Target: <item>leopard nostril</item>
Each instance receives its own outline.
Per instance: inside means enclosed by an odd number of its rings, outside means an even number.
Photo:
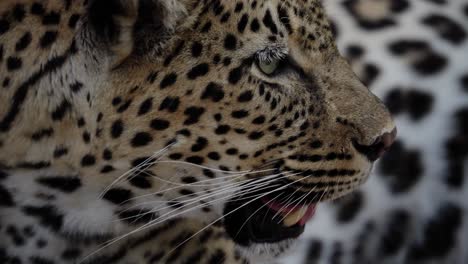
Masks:
[[[357,151],[361,153],[367,157],[371,162],[373,162],[380,158],[391,146],[394,142],[397,134],[397,130],[396,128],[391,132],[389,132],[385,133],[377,138],[373,144],[368,146],[359,144],[357,140],[353,140],[353,144]]]

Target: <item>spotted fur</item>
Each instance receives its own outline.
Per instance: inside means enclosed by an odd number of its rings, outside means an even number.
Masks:
[[[291,247],[291,240],[268,244],[239,245],[225,231],[222,221],[216,221],[224,212],[226,204],[243,188],[241,182],[266,183],[270,189],[280,182],[284,194],[302,195],[308,204],[337,198],[352,191],[366,180],[374,160],[381,154],[381,138],[394,130],[394,124],[387,109],[356,77],[347,63],[338,53],[328,20],[319,1],[176,0],[128,1],[58,1],[7,0],[0,3],[0,213],[0,262],[13,263],[200,263],[240,263],[275,258]],[[260,60],[283,59],[284,63],[276,75],[262,74],[256,62]],[[446,23],[436,19],[432,23]],[[420,74],[431,73],[423,69]]]
[[[401,0],[395,1],[344,0],[327,2],[325,6],[332,20],[339,49],[347,58],[360,77],[385,103],[394,116],[399,130],[399,138],[392,148],[377,165],[369,181],[357,192],[347,197],[320,207],[315,218],[311,221],[300,248],[294,258],[285,260],[284,263],[390,263],[394,264],[433,263],[467,263],[467,181],[467,150],[468,134],[466,129],[468,99],[467,88],[468,21],[466,1]]]

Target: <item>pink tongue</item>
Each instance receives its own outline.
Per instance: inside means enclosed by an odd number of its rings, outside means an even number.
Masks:
[[[263,201],[267,206],[273,210],[281,213],[282,215],[286,215],[292,213],[297,210],[301,208],[299,207],[301,206],[295,205],[286,206],[280,203],[274,202],[276,201],[271,201],[265,198]],[[303,217],[299,220],[298,224],[302,226],[306,224],[306,222],[310,220],[313,216],[315,212],[316,206],[315,204],[310,204],[312,205],[309,205],[306,212]]]

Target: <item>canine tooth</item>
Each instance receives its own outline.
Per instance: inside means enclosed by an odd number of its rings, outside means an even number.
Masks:
[[[307,211],[307,207],[301,207],[301,208],[295,211],[296,212],[291,212],[283,221],[283,225],[287,226],[285,227],[290,227],[294,225],[299,222],[301,218],[305,215]]]

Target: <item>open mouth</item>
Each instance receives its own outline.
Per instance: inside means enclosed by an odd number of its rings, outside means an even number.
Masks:
[[[306,205],[302,204],[291,204],[283,202],[285,199],[278,198],[278,195],[268,195],[256,200],[250,200],[239,198],[231,200],[226,206],[224,211],[225,217],[224,225],[228,233],[236,243],[247,247],[251,243],[276,243],[288,239],[293,239],[299,237],[304,231],[305,226],[308,220],[312,218],[315,212],[316,206],[315,204]]]

